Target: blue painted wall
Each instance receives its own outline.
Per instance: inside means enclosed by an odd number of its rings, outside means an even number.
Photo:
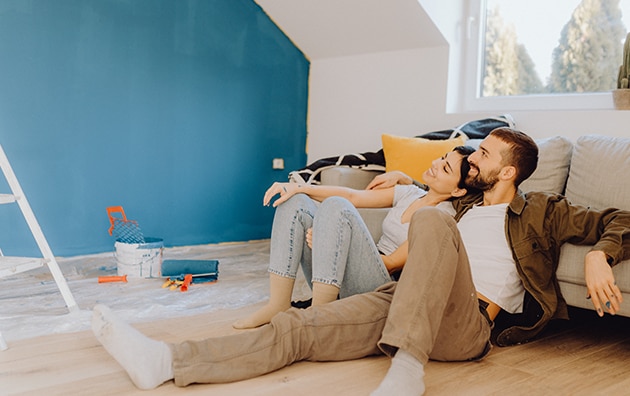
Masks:
[[[269,238],[274,209],[261,206],[264,190],[274,181],[287,179],[287,171],[305,166],[306,118],[309,62],[252,0],[0,0],[0,140],[55,255],[64,256],[112,251],[114,240],[108,234],[107,206],[122,205],[128,217],[139,221],[145,235],[163,238],[166,246],[175,246]],[[0,248],[8,255],[40,254],[16,205],[0,206]],[[285,158],[285,171],[272,170],[271,164],[274,157]],[[9,192],[2,176],[0,192]]]

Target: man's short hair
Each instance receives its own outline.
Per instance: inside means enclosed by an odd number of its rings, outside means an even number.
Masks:
[[[508,144],[509,149],[501,153],[504,166],[514,166],[516,169],[516,176],[514,182],[516,188],[533,173],[536,169],[538,161],[538,148],[534,140],[526,134],[520,131],[506,127],[500,127],[491,131],[489,136],[493,136]]]

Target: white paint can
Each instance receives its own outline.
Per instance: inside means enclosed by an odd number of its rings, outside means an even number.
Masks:
[[[127,243],[115,241],[115,255],[117,263],[117,272],[119,276],[126,275],[130,278],[156,278],[161,277],[162,256],[163,248],[163,240],[160,238],[145,237],[145,243]]]

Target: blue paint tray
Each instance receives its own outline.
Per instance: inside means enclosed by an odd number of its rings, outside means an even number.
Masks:
[[[219,260],[176,260],[170,259],[162,261],[162,277],[179,278],[183,279],[186,274],[191,274],[193,278],[193,283],[214,282],[218,280],[218,272]]]

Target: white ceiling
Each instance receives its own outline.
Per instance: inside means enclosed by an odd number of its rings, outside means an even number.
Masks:
[[[417,0],[255,0],[269,16],[310,60],[380,52],[432,47],[445,45],[446,41],[430,18]]]

